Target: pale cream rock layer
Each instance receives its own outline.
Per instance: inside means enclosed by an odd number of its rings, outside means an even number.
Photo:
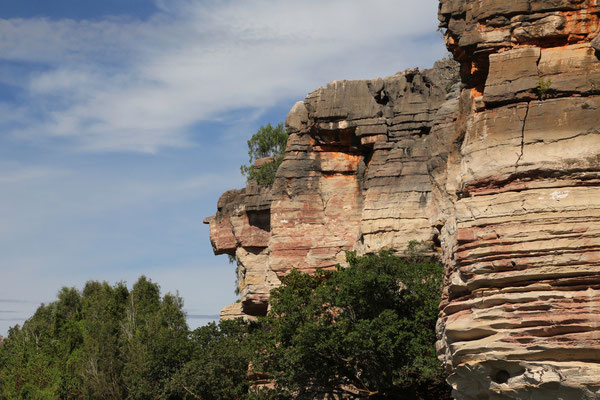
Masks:
[[[451,375],[450,379],[456,399],[600,399],[600,64],[597,51],[591,44],[598,35],[600,10],[595,1],[581,0],[483,0],[441,0],[439,16],[448,47],[461,63],[461,77],[464,84],[455,128],[459,135],[459,168],[449,162],[447,176],[455,192],[447,192],[448,198],[453,198],[453,213],[443,222],[446,239],[442,244],[447,266],[447,279],[438,327],[438,350]]]

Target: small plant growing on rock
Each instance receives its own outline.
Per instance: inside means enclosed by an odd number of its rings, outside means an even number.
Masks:
[[[550,89],[551,85],[551,79],[545,80],[543,78],[539,78],[536,83],[536,89],[539,99],[542,100],[546,99],[548,96],[548,90]]]

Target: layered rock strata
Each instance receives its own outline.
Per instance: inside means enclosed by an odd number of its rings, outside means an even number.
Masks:
[[[286,127],[289,137],[284,160],[279,169],[272,188],[264,189],[251,182],[244,190],[226,192],[219,201],[217,214],[204,222],[210,223],[211,241],[216,254],[226,253],[236,258],[241,304],[238,308],[245,315],[260,315],[266,313],[269,290],[279,284],[279,279],[293,268],[308,272],[345,263],[345,250],[355,250],[360,254],[386,249],[405,249],[409,241],[414,240],[436,244],[439,233],[430,221],[434,209],[432,193],[434,189],[428,172],[429,137],[451,127],[456,114],[457,92],[449,95],[450,88],[458,81],[457,63],[445,59],[429,70],[412,69],[384,79],[353,81],[336,81],[316,90],[294,106],[286,120]],[[234,308],[227,308],[225,318],[235,317]]]
[[[280,282],[278,278],[269,266],[269,246],[271,227],[271,217],[270,213],[272,197],[270,188],[264,188],[252,182],[244,189],[227,191],[220,198],[217,205],[217,215],[204,219],[204,223],[210,224],[210,237],[213,248],[215,254],[228,254],[236,264],[237,286],[242,302],[225,307],[221,312],[221,319],[231,319],[266,314],[269,293],[272,288],[279,286]]]
[[[452,375],[450,379],[456,399],[600,399],[600,63],[592,43],[598,34],[600,9],[594,0],[514,0],[508,1],[441,0],[439,15],[449,49],[461,63],[462,90],[458,120],[447,174],[457,176],[447,197],[453,205],[440,231],[449,270],[439,326],[439,349]]]
[[[600,64],[599,7],[596,0],[440,0],[439,16],[449,50],[460,63],[460,89],[452,93],[453,65],[446,61],[427,71],[410,70],[386,79],[330,83],[294,106],[285,124],[290,135],[285,158],[272,189],[262,189],[253,184],[241,191],[228,192],[220,199],[217,215],[209,221],[214,252],[236,256],[242,302],[228,310],[228,317],[266,312],[269,291],[293,267],[309,272],[344,262],[345,249],[366,253],[388,248],[402,251],[410,240],[425,240],[439,251],[448,270],[438,326],[440,355],[451,374],[450,379],[456,399],[600,399]]]

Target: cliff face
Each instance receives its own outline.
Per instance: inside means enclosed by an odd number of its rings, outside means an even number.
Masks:
[[[238,289],[242,301],[226,307],[221,312],[221,319],[231,319],[266,314],[269,290],[280,285],[280,281],[269,265],[269,243],[271,235],[271,206],[272,198],[270,189],[262,187],[254,183],[250,183],[245,189],[228,191],[222,195],[218,202],[216,215],[205,219],[204,222],[210,224],[210,238],[215,254],[227,254],[235,259]]]
[[[279,284],[279,278],[294,268],[309,272],[344,262],[344,250],[355,250],[360,254],[391,248],[402,251],[410,240],[424,240],[439,252],[448,270],[438,326],[440,356],[452,374],[450,379],[456,399],[594,399],[600,397],[600,70],[599,8],[594,0],[440,0],[439,16],[449,49],[460,64],[461,84],[457,84],[456,65],[448,60],[438,63],[431,71],[410,70],[385,79],[331,83],[295,105],[285,122],[289,138],[285,159],[270,190],[251,184],[244,190],[226,192],[220,199],[216,216],[209,218],[212,243],[216,253],[235,255],[242,302],[226,308],[223,318],[266,313],[269,290]]]
[[[446,236],[444,253],[448,255],[448,278],[439,327],[441,338],[439,349],[453,374],[450,379],[458,399],[496,398],[501,399],[588,399],[600,397],[600,262],[600,180],[600,62],[591,43],[597,34],[600,9],[594,0],[553,0],[469,1],[441,0],[439,15],[449,49],[461,63],[461,76],[464,83],[456,131],[460,133],[460,147],[453,150],[460,161],[453,214],[444,229]]]
[[[264,189],[251,182],[244,190],[226,192],[219,201],[217,214],[204,222],[210,223],[211,241],[216,254],[226,253],[236,257],[241,304],[226,308],[224,316],[233,318],[238,311],[252,316],[266,313],[269,290],[279,284],[279,278],[294,268],[308,272],[345,263],[345,250],[355,250],[360,254],[385,248],[404,249],[411,239],[438,243],[439,233],[429,221],[434,211],[433,186],[428,172],[429,138],[440,134],[441,129],[451,129],[456,110],[458,92],[447,93],[458,79],[456,62],[446,60],[437,63],[432,70],[409,70],[389,78],[357,81],[337,81],[315,91],[293,107],[286,121],[286,129],[289,135],[285,158],[277,173],[273,188]]]

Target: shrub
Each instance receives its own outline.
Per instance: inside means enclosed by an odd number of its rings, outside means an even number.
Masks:
[[[539,78],[536,83],[536,91],[540,100],[545,100],[548,96],[548,92],[551,86],[551,79],[545,80],[543,78]]]

